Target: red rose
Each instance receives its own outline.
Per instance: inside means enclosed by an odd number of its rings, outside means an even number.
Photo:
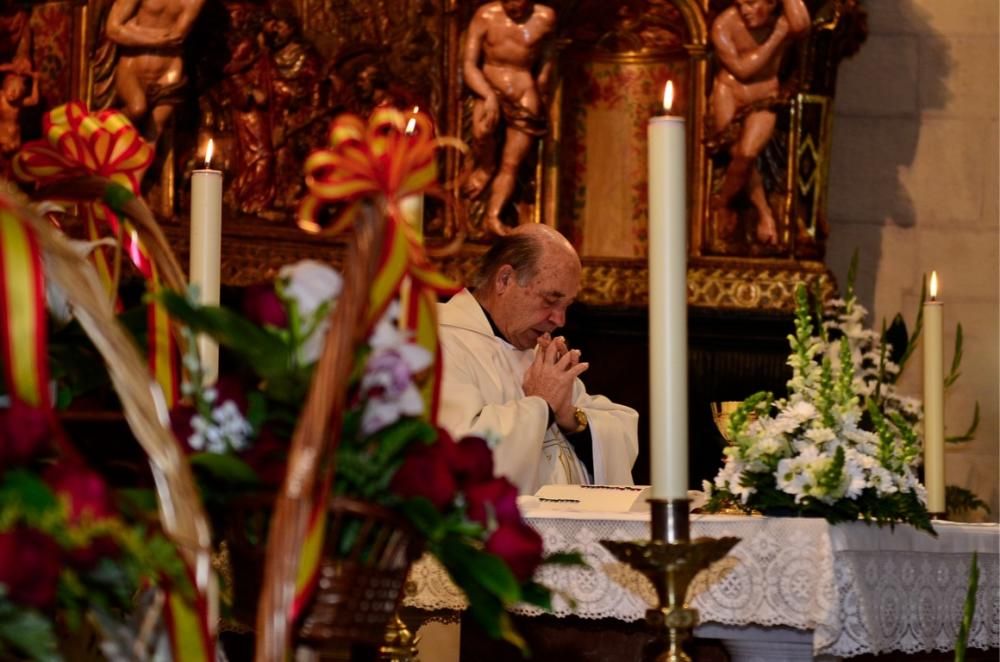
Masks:
[[[170,410],[170,423],[172,431],[175,437],[181,445],[184,451],[189,453],[193,451],[189,444],[189,439],[194,431],[190,421],[196,412],[195,408],[187,404],[179,404]]]
[[[60,548],[52,538],[36,530],[22,526],[0,534],[0,583],[6,587],[8,597],[16,603],[38,608],[44,608],[54,603],[60,571]]]
[[[445,443],[437,442],[432,445],[420,447],[410,453],[392,480],[392,489],[400,496],[406,498],[425,497],[440,511],[451,503],[455,496],[457,488],[447,457],[448,451]]]
[[[502,522],[486,542],[485,550],[499,556],[508,566],[518,581],[522,583],[530,579],[533,575],[542,558],[543,549],[542,538],[535,530],[523,522]]]
[[[281,485],[285,475],[287,462],[288,444],[277,436],[269,427],[263,427],[258,436],[243,456],[244,461],[254,470],[260,480],[264,485],[276,487]]]
[[[493,457],[492,452],[485,440],[475,436],[468,436],[463,438],[456,444],[452,458],[452,467],[460,486],[469,486],[489,481],[493,476]]]
[[[232,401],[245,418],[249,405],[244,384],[237,378],[230,375],[222,375],[218,379],[214,387],[217,394],[216,400],[210,404],[213,410],[228,401]]]
[[[487,482],[472,485],[466,488],[465,493],[467,508],[467,515],[470,519],[488,525],[491,512],[499,524],[520,522],[521,518],[516,501],[518,494],[517,488],[506,478],[499,477]]]
[[[49,446],[51,432],[49,415],[44,409],[16,404],[13,408],[0,410],[0,467],[19,465],[31,459]]]
[[[268,325],[279,328],[286,328],[288,324],[288,316],[284,304],[278,296],[273,283],[261,283],[247,287],[244,294],[242,307],[243,313],[249,320],[261,326]]]
[[[56,495],[67,502],[69,509],[68,517],[71,524],[77,524],[85,520],[93,521],[112,517],[115,513],[110,490],[101,476],[95,472],[83,466],[69,462],[60,462],[46,469],[44,478]]]

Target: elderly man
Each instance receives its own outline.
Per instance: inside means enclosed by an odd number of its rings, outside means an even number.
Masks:
[[[562,338],[550,335],[565,323],[566,311],[580,289],[581,263],[569,241],[547,225],[521,225],[496,241],[483,258],[473,292],[465,289],[439,308],[443,371],[440,423],[455,435],[472,433],[498,439],[494,452],[496,471],[516,484],[523,495],[533,493],[541,485],[555,483],[632,484],[630,469],[638,454],[636,411],[587,393],[579,377],[588,367],[577,350],[570,350]]]

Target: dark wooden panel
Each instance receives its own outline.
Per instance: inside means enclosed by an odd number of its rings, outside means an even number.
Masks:
[[[787,337],[794,329],[791,315],[747,310],[718,310],[691,308],[689,312],[689,410],[690,444],[689,474],[691,488],[700,488],[702,479],[712,479],[720,465],[724,441],[716,429],[710,413],[710,402],[724,400],[740,400],[763,388],[781,395],[790,373],[786,363],[788,351]],[[615,308],[578,305],[571,309],[564,333],[570,345],[579,349],[591,366],[585,376],[588,391],[605,395],[615,401],[635,408],[640,414],[640,455],[633,470],[634,479],[640,484],[649,482],[648,310],[644,308]]]

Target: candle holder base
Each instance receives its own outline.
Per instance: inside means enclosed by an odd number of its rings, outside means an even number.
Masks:
[[[930,520],[947,520],[947,512],[932,512],[928,513]]]
[[[651,540],[633,541],[602,540],[601,544],[619,560],[645,575],[655,588],[658,600],[658,607],[646,612],[646,623],[660,636],[662,652],[654,658],[656,662],[690,662],[690,658],[682,649],[682,645],[698,623],[698,611],[684,606],[690,583],[698,573],[726,555],[741,539],[734,537],[689,539],[689,519],[686,499],[670,500],[651,500]]]

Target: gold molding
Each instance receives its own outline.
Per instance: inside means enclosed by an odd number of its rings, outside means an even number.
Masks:
[[[687,270],[688,302],[690,306],[706,308],[745,309],[790,312],[795,308],[794,292],[797,283],[806,282],[812,288],[818,286],[824,300],[835,296],[838,287],[832,273],[820,262],[777,262],[773,260],[745,261],[703,259],[690,262]],[[582,288],[578,296],[580,302],[593,306],[644,307],[648,305],[648,270],[645,264],[630,260],[605,260],[592,258],[583,260]],[[475,269],[480,252],[464,251],[441,262],[441,268],[448,276],[461,283],[467,283]]]

